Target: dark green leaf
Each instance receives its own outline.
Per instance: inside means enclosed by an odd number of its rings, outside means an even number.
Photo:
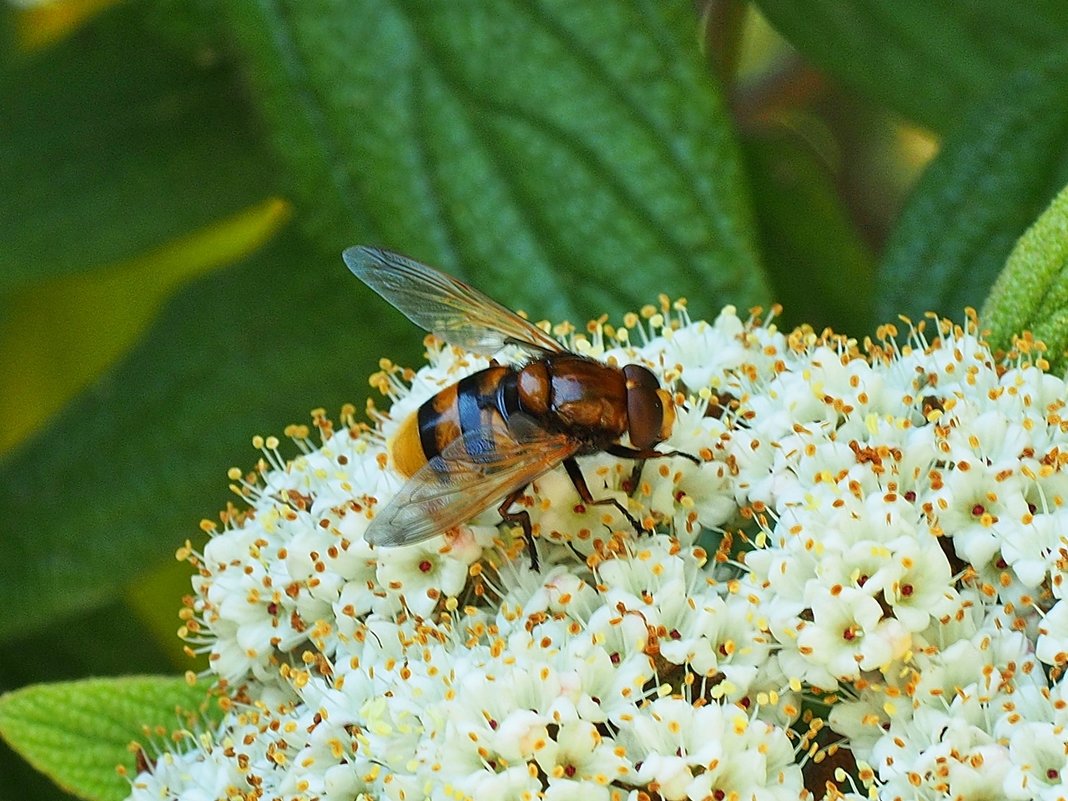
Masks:
[[[1030,64],[1068,39],[1068,14],[1062,0],[1031,0],[1023,4],[998,0],[891,0],[757,0],[757,5],[779,31],[814,62],[870,98],[938,131],[949,131],[983,96],[1003,83],[1011,72]]]
[[[136,615],[126,603],[115,602],[90,612],[14,638],[0,653],[0,688],[9,689],[32,683],[64,681],[91,675],[97,676],[160,672],[176,669],[160,648],[155,646],[152,635],[138,620]],[[181,593],[177,593],[162,602],[169,607],[172,637],[180,624],[178,614],[181,604]],[[47,654],[49,659],[27,659],[26,654]],[[191,668],[195,663],[187,658],[178,668]],[[189,592],[188,579],[182,592]]]
[[[335,248],[356,241],[356,232],[373,232],[375,241],[462,275],[478,271],[477,284],[538,317],[618,312],[648,302],[659,292],[702,297],[709,315],[724,300],[745,304],[768,299],[755,252],[736,150],[724,111],[697,48],[697,20],[691,3],[680,0],[456,3],[397,3],[384,0],[289,0],[267,3],[243,1],[229,5],[236,35],[248,56],[280,157],[289,164],[295,195],[319,242]]]
[[[917,318],[927,310],[959,318],[965,306],[979,307],[1002,266],[1014,242],[1068,178],[1068,51],[1063,51],[1018,73],[993,97],[979,106],[944,146],[915,189],[890,238],[878,278],[877,313],[882,320],[895,320],[898,313]]]
[[[214,56],[227,49],[227,28],[220,14],[218,0],[156,0],[146,4],[143,12],[146,26],[168,43],[195,57],[203,58],[206,53]]]
[[[829,171],[803,143],[780,135],[753,136],[744,141],[762,247],[775,299],[783,304],[787,326],[806,322],[821,330],[826,325],[847,333],[863,334],[871,324],[871,293],[874,269],[872,257],[839,199]]]
[[[982,310],[982,321],[990,330],[989,338],[993,346],[1008,349],[1013,335],[1028,330],[1049,347],[1048,357],[1055,370],[1063,371],[1068,350],[1068,188],[1064,188],[1048,208],[1021,238],[1012,252],[1004,269],[998,278]]]
[[[136,773],[130,742],[145,740],[145,727],[160,727],[168,733],[187,721],[179,711],[189,714],[188,725],[201,727],[218,715],[209,699],[205,685],[190,686],[182,679],[159,677],[129,677],[116,679],[94,679],[68,683],[36,685],[0,696],[0,735],[31,764],[49,776],[61,787],[88,801],[120,801],[129,794],[129,782],[116,772],[116,766],[123,764],[133,777]]]
[[[75,797],[61,790],[45,776],[35,770],[17,754],[0,737],[0,777],[4,778],[0,786],[0,801],[70,801]]]
[[[308,420],[308,409],[320,406],[335,411],[346,401],[358,402],[369,394],[366,377],[384,352],[401,362],[414,359],[422,337],[397,315],[361,327],[355,284],[336,253],[318,257],[305,240],[289,237],[240,268],[200,280],[179,294],[127,361],[97,382],[40,434],[0,463],[0,507],[3,511],[6,577],[0,584],[0,637],[10,638],[68,613],[101,605],[138,572],[169,558],[185,538],[196,535],[199,518],[212,517],[225,501],[226,469],[233,464],[251,465],[258,456],[249,445],[252,434],[279,432],[287,422]],[[294,265],[310,266],[299,274]]]
[[[192,62],[192,57],[147,34],[136,3],[103,14],[68,40],[0,73],[0,187],[0,281],[8,282],[70,272],[123,259],[259,201],[271,191],[272,182],[230,66],[217,58],[208,66]]]

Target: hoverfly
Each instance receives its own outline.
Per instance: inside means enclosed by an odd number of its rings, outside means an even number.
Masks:
[[[461,281],[428,266],[387,251],[359,246],[343,251],[344,262],[355,275],[417,325],[451,345],[488,358],[508,346],[518,346],[528,359],[518,367],[495,363],[438,392],[404,420],[387,445],[395,467],[407,480],[396,496],[377,512],[364,536],[374,546],[394,546],[414,543],[454,528],[497,503],[502,520],[522,527],[534,569],[539,564],[528,511],[511,509],[532,481],[562,463],[585,505],[614,505],[640,533],[641,527],[627,509],[614,498],[594,500],[575,457],[602,451],[616,456],[639,460],[676,455],[700,462],[689,454],[656,451],[655,446],[669,436],[675,417],[673,398],[649,369],[635,363],[618,368],[572,352],[541,329]],[[631,447],[619,443],[624,434],[629,435]]]

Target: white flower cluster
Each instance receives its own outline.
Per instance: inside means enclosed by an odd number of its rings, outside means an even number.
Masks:
[[[845,798],[1068,798],[1068,689],[1060,677],[1068,654],[1068,508],[1068,390],[1045,370],[1036,344],[1023,339],[1010,360],[996,361],[975,330],[936,322],[929,341],[919,325],[897,346],[888,327],[879,343],[858,343],[804,328],[787,334],[724,310],[715,323],[690,322],[683,306],[663,304],[615,330],[596,324],[586,337],[563,331],[574,350],[616,363],[647,363],[681,401],[671,439],[659,447],[699,456],[647,460],[637,475],[633,463],[599,454],[579,460],[594,496],[616,498],[648,530],[639,534],[613,506],[586,507],[561,468],[538,479],[520,502],[532,519],[542,566],[532,570],[521,538],[491,508],[457,530],[415,545],[374,549],[362,539],[371,518],[401,486],[386,445],[393,430],[426,399],[487,362],[430,342],[428,365],[415,373],[386,364],[374,381],[393,401],[372,428],[316,417],[320,446],[298,427],[289,432],[303,454],[286,462],[268,439],[257,471],[231,475],[249,508],[228,510],[202,553],[182,552],[198,569],[184,633],[204,653],[227,695],[223,723],[159,758],[133,782],[130,801],[233,799],[572,801]]]

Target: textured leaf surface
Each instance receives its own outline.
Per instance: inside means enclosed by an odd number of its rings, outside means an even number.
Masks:
[[[125,258],[263,199],[273,182],[247,115],[234,71],[225,63],[198,67],[189,56],[146,32],[135,3],[106,12],[62,43],[0,71],[0,187],[0,283],[71,272]]]
[[[928,310],[959,319],[965,306],[979,307],[1001,269],[1015,241],[1068,179],[1068,51],[1062,51],[1014,76],[993,98],[979,105],[943,147],[914,190],[891,235],[878,276],[877,317],[893,321],[899,313],[917,318]]]
[[[990,330],[990,342],[998,347],[1009,348],[1012,335],[1028,330],[1049,347],[1048,357],[1056,369],[1064,369],[1068,347],[1068,188],[1064,188],[1048,208],[1021,238],[1013,250],[1003,271],[997,280],[982,310],[982,321]]]
[[[145,727],[169,732],[190,722],[179,710],[192,715],[191,722],[201,724],[215,716],[204,685],[190,686],[182,679],[159,677],[130,677],[114,679],[94,679],[75,682],[26,687],[0,697],[0,735],[35,767],[49,776],[61,787],[88,801],[119,801],[129,794],[129,782],[116,772],[116,765],[124,765],[131,775],[136,774],[130,742],[145,740]]]
[[[414,361],[422,338],[404,321],[391,317],[368,324],[369,314],[358,309],[355,283],[336,254],[317,256],[304,238],[286,237],[241,267],[202,279],[178,294],[128,359],[93,385],[36,437],[25,442],[0,464],[0,506],[4,511],[5,563],[11,567],[0,584],[0,637],[13,637],[59,616],[104,603],[136,574],[172,557],[177,544],[198,533],[197,521],[215,514],[225,501],[226,469],[232,464],[250,465],[259,456],[248,444],[253,433],[279,433],[288,422],[307,422],[309,409],[321,406],[335,413],[344,401],[358,403],[369,394],[367,379],[388,340],[388,354],[399,362]],[[294,265],[310,266],[297,276]]]
[[[768,299],[755,253],[737,154],[723,109],[697,49],[697,20],[690,2],[597,2],[400,3],[383,0],[283,0],[264,2],[231,3],[235,31],[249,58],[280,157],[288,163],[296,197],[320,243],[337,248],[356,242],[354,231],[370,232],[373,241],[464,276],[538,317],[588,317],[604,311],[619,312],[650,301],[659,292],[707,298],[709,311],[727,299],[744,304]]]
[[[876,102],[890,106],[910,118],[943,132],[950,130],[984,95],[1001,85],[1010,73],[1041,59],[1045,53],[1062,46],[1068,34],[1068,14],[1062,0],[1035,0],[1025,3],[1007,3],[1002,0],[805,0],[757,0],[757,5],[779,31],[814,62]]]

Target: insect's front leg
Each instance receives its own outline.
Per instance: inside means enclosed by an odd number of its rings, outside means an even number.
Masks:
[[[498,512],[506,523],[513,525],[518,524],[523,530],[526,543],[531,562],[531,570],[540,571],[539,559],[535,540],[532,531],[532,525],[529,513],[525,510],[514,511],[508,511],[525,493],[528,485],[524,485],[507,496],[498,507]]]
[[[643,460],[655,458],[676,457],[680,457],[685,458],[698,465],[702,464],[702,460],[694,455],[679,451],[671,451],[663,452],[650,448],[640,450],[628,447],[618,444],[612,444],[604,449],[609,454],[621,458],[625,458],[639,460]]]
[[[583,502],[588,505],[613,505],[624,515],[634,528],[637,533],[641,533],[643,529],[640,524],[619,501],[614,498],[594,499],[586,483],[580,467],[574,457],[563,460],[563,464],[569,477]]]

